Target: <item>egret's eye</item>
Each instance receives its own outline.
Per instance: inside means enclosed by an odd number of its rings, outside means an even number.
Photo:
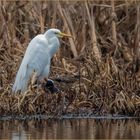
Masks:
[[[56,31],[55,34],[58,34]]]

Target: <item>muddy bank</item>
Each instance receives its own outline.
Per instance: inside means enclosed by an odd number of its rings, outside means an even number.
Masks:
[[[100,120],[104,119],[109,120],[131,120],[136,119],[136,120],[138,119],[139,121],[140,117],[125,116],[121,115],[112,115],[110,114],[102,116],[90,114],[91,115],[87,114],[68,114],[66,115],[59,116],[55,116],[39,115],[27,115],[11,116],[2,116],[1,115],[0,120],[6,121],[7,120],[47,120],[51,119],[53,120],[57,119],[55,120],[68,119],[93,119]]]

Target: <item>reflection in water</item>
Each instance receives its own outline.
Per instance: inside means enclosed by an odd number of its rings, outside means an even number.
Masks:
[[[115,139],[140,139],[140,121],[138,120],[109,120],[105,119],[100,120],[90,119],[73,119],[69,120],[40,120],[16,121],[18,120],[10,121],[0,121],[0,139],[11,139],[16,140],[21,139],[19,140],[39,139],[74,139],[91,139],[89,138],[96,139],[104,139],[102,138],[110,139],[108,138]]]

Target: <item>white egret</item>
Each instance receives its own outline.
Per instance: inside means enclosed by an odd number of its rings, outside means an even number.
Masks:
[[[52,28],[54,29],[52,29],[47,30],[44,34],[40,34],[34,37],[30,42],[28,46],[21,64],[16,76],[15,82],[13,86],[12,91],[15,92],[19,91],[24,92],[26,91],[31,77],[33,72],[36,72],[36,77],[37,81],[40,81],[48,78],[50,67],[50,63],[51,59],[56,52],[60,46],[60,43],[58,38],[60,37],[60,38],[65,36],[67,37],[71,37],[70,35],[63,33],[60,30]]]

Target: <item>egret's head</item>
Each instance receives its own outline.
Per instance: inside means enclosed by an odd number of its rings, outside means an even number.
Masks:
[[[62,38],[63,37],[73,37],[70,35],[66,34],[62,32],[58,29],[52,28],[53,29],[49,29],[45,34],[49,37],[53,37],[54,36]]]

